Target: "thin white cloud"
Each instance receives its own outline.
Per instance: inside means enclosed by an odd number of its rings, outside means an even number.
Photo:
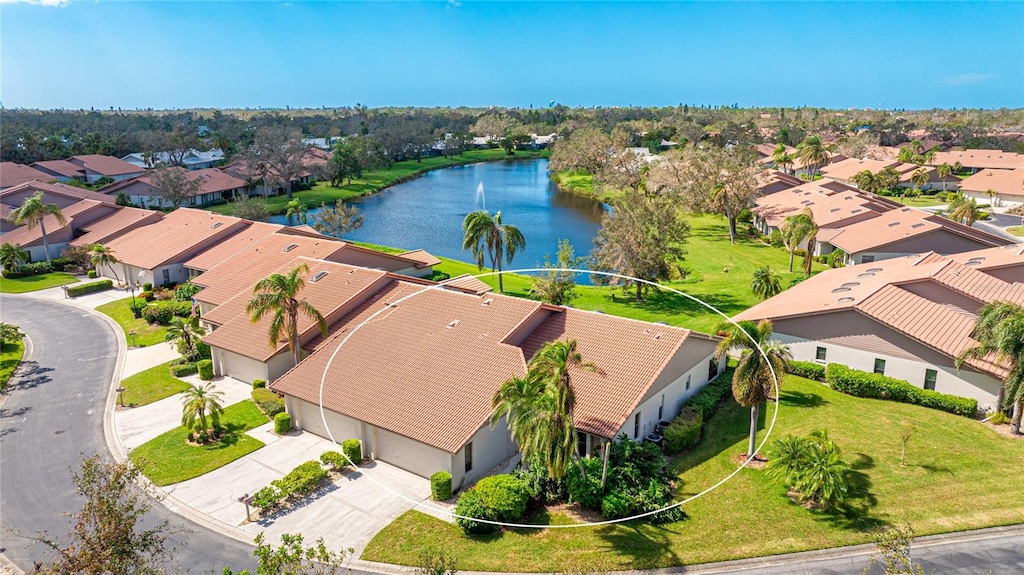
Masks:
[[[0,0],[0,4],[11,4],[20,3],[43,6],[54,7],[64,7],[69,4],[69,0]]]
[[[462,2],[458,0],[447,0],[447,7],[452,8],[458,8],[462,6]]]
[[[992,74],[968,73],[966,74],[961,74],[948,77],[945,80],[946,85],[951,86],[959,86],[975,84],[996,78],[996,75]]]

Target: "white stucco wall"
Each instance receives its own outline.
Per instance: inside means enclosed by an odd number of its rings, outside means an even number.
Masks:
[[[506,422],[502,420],[492,430],[489,425],[485,425],[478,430],[471,439],[473,446],[473,467],[469,472],[465,472],[465,448],[459,450],[456,454],[450,455],[450,466],[449,470],[452,475],[452,482],[453,490],[473,483],[494,467],[517,453],[517,449],[511,438]]]

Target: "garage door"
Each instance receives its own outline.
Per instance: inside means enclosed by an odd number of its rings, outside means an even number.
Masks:
[[[377,442],[377,458],[390,464],[424,477],[429,477],[434,473],[447,467],[442,459],[447,455],[436,449],[397,434],[377,428],[376,434]]]
[[[266,379],[265,367],[261,362],[230,352],[221,350],[221,375],[228,376],[249,383],[256,379]]]
[[[328,438],[328,436],[320,413],[320,409],[318,405],[303,401],[298,401],[299,407],[299,420],[302,429],[310,432],[321,437]]]

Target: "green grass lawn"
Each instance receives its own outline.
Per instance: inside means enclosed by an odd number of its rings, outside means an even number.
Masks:
[[[12,279],[0,278],[0,293],[7,293],[16,294],[30,292],[78,282],[78,278],[71,274],[60,272],[52,272],[39,275]]]
[[[227,429],[226,433],[219,443],[203,446],[191,446],[186,443],[187,432],[182,426],[163,434],[131,451],[129,457],[154,484],[164,486],[194,478],[221,467],[264,446],[262,442],[245,434],[246,431],[267,423],[268,419],[252,401],[246,400],[225,408],[221,418],[221,425]]]
[[[20,340],[15,342],[3,342],[0,346],[0,390],[2,390],[19,364],[24,354],[24,342]]]
[[[692,229],[686,248],[688,252],[685,263],[693,272],[689,280],[665,282],[670,286],[702,300],[731,316],[754,305],[759,301],[749,289],[754,269],[767,264],[780,273],[784,289],[793,280],[804,277],[802,272],[788,273],[788,256],[784,249],[767,246],[755,239],[740,237],[735,245],[729,243],[727,222],[723,216],[688,216]],[[581,286],[577,289],[580,296],[572,305],[581,309],[602,311],[609,314],[650,321],[664,321],[669,324],[705,332],[712,332],[723,319],[719,315],[686,297],[668,292],[651,292],[645,295],[646,302],[636,303],[631,291],[625,294],[621,288]],[[533,281],[525,276],[504,275],[505,293],[526,297]],[[453,276],[480,273],[475,265],[442,258],[443,264],[434,267]],[[516,262],[515,267],[533,267],[539,262]],[[482,280],[497,288],[497,276]],[[803,259],[795,258],[795,269],[801,269]],[[815,263],[812,272],[824,270],[824,265]]]
[[[1024,237],[1024,226],[1017,226],[1013,227],[1009,227],[1005,230],[1010,234],[1019,237]]]
[[[622,570],[675,566],[871,542],[870,528],[908,522],[918,535],[1017,523],[1024,517],[1024,500],[1011,495],[1024,491],[1024,442],[1002,437],[975,421],[917,406],[844,396],[819,383],[788,376],[783,389],[775,437],[826,428],[851,466],[852,496],[844,513],[833,515],[806,509],[791,502],[780,485],[770,482],[761,470],[745,469],[723,487],[684,506],[690,519],[661,527],[638,523],[594,528],[543,530],[514,530],[479,538],[467,538],[453,525],[410,510],[375,536],[362,555],[363,559],[416,566],[420,552],[428,548],[448,548],[458,560],[460,570],[562,572],[567,564],[581,570]],[[678,473],[677,498],[681,499],[706,489],[735,469],[734,457],[745,450],[749,414],[730,400],[705,426],[705,438],[697,448],[672,462],[672,470]],[[916,428],[907,450],[907,466],[900,466],[900,442],[897,429],[905,420]],[[567,522],[565,515],[555,514],[550,521]]]
[[[126,406],[139,407],[179,393],[189,387],[188,383],[170,375],[169,369],[171,362],[167,362],[133,375],[122,381],[121,385],[125,390],[122,395],[123,402]]]
[[[101,305],[96,309],[112,318],[122,327],[129,345],[132,345],[132,338],[128,335],[129,331],[135,330],[135,346],[144,347],[164,342],[167,331],[166,326],[151,325],[144,320],[134,318],[130,308],[132,297]]]
[[[390,168],[366,171],[361,178],[353,178],[351,182],[338,187],[331,187],[328,182],[319,182],[310,190],[293,193],[298,200],[309,208],[319,207],[321,202],[331,204],[339,199],[345,200],[371,194],[387,187],[413,178],[431,170],[484,161],[534,159],[548,157],[548,150],[528,151],[517,151],[514,156],[506,156],[504,150],[498,149],[471,150],[453,158],[437,157],[424,158],[420,161],[408,160],[394,163]],[[271,214],[281,214],[286,212],[287,195],[268,198],[267,205]],[[208,208],[217,213],[230,215],[234,209],[229,203]]]
[[[947,204],[947,202],[940,201],[933,195],[924,195],[912,198],[892,198],[898,201],[902,201],[903,204],[914,207],[923,207],[942,206]]]

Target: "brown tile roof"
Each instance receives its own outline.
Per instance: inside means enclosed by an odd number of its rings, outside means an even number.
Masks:
[[[154,223],[160,220],[163,216],[161,212],[130,207],[123,207],[110,215],[78,228],[87,233],[69,242],[74,246],[89,246],[97,243],[104,244],[110,240],[137,227]]]
[[[886,161],[850,158],[829,165],[820,169],[822,175],[829,178],[849,181],[859,172],[866,170],[876,174],[886,167],[897,167],[900,163],[893,161]]]
[[[6,189],[0,191],[0,202],[8,203],[7,198],[28,190],[44,192],[44,201],[52,201],[46,198],[46,194],[54,194],[66,198],[80,200],[88,199],[110,204],[116,204],[116,198],[94,191],[64,184],[59,182],[53,184],[37,181],[32,181]]]
[[[251,222],[246,228],[206,250],[184,263],[185,267],[203,271],[208,270],[266,237],[283,229],[283,225],[260,222]]]
[[[108,242],[107,247],[111,248],[122,263],[143,269],[151,270],[163,265],[174,263],[182,263],[193,256],[195,251],[203,244],[217,238],[226,238],[235,233],[245,226],[244,220],[227,216],[222,216],[209,212],[187,208],[180,208],[167,214],[158,222],[132,230]]]
[[[963,166],[969,168],[986,168],[1009,169],[1024,168],[1024,155],[1013,152],[1005,152],[1000,150],[978,149],[969,149],[971,150],[937,152],[929,164],[936,166],[946,162],[951,166],[958,162]]]
[[[128,174],[141,173],[144,169],[124,161],[117,157],[95,154],[73,156],[67,160],[70,163],[101,175],[110,177]]]
[[[975,228],[963,225],[943,217],[911,207],[905,207],[888,211],[875,218],[850,224],[843,227],[841,231],[828,241],[850,254],[881,248],[904,239],[942,230],[968,238],[976,242],[980,246],[998,246],[1010,244],[1012,240],[993,235]]]
[[[52,176],[32,167],[12,162],[0,162],[0,188],[7,188],[22,184],[33,180],[46,181],[52,179]]]
[[[989,190],[993,190],[1002,196],[1024,196],[1024,167],[1012,170],[985,169],[961,181],[960,186],[961,190],[983,193]]]
[[[800,213],[805,207],[810,209],[818,226],[823,228],[832,227],[848,221],[857,221],[873,217],[886,208],[877,206],[873,199],[845,186],[841,189],[850,191],[838,191],[826,187],[819,182],[813,182],[785,190],[757,199],[754,211],[771,225],[777,227],[784,222],[785,218]]]
[[[52,244],[57,233],[68,228],[76,229],[75,218],[79,216],[83,216],[98,209],[110,209],[109,205],[93,200],[81,200],[64,208],[61,211],[65,218],[65,223],[61,224],[53,215],[45,215],[43,222],[47,232],[48,241]],[[32,246],[42,242],[42,230],[40,226],[29,229],[29,225],[24,225],[3,234],[3,242],[25,246]]]
[[[1024,244],[1018,243],[1004,246],[990,248],[945,256],[949,259],[984,271],[1009,267],[1017,267],[1024,266]]]
[[[74,164],[66,160],[52,160],[50,161],[42,161],[33,163],[32,166],[33,167],[49,171],[64,177],[73,178],[84,178],[85,174],[82,166]],[[51,175],[44,179],[51,179]]]
[[[417,262],[415,267],[420,268],[441,264],[441,260],[423,249],[417,249],[397,254],[399,257],[416,262]]]
[[[445,286],[461,290],[472,294],[479,295],[490,292],[493,288],[481,280],[468,274],[457,276],[443,282]]]
[[[807,183],[797,177],[789,175],[777,170],[772,169],[762,171],[758,177],[758,190],[761,195],[765,196]]]

